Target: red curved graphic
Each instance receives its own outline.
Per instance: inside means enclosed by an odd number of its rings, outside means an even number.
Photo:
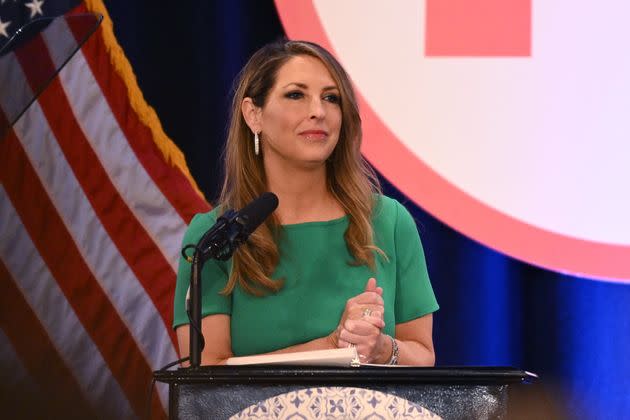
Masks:
[[[409,150],[389,129],[376,114],[357,89],[364,129],[363,153],[376,169],[421,207],[456,230],[483,244],[520,260],[559,272],[618,282],[630,283],[630,246],[615,245],[583,240],[555,233],[521,221],[501,212],[474,198],[443,178]],[[316,42],[333,53],[343,64],[343,59],[337,55],[324,30],[313,4],[309,2],[286,0],[276,0],[276,7],[288,37],[292,39],[302,39]]]

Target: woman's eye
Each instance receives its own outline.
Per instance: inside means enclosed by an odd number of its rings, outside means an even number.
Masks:
[[[298,99],[303,97],[303,96],[302,92],[298,91],[292,91],[285,94],[285,97],[289,99]]]
[[[338,95],[334,94],[329,94],[324,97],[324,100],[334,104],[339,104],[340,102],[340,98]]]

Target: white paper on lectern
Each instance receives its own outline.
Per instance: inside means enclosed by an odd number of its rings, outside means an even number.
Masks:
[[[360,365],[358,354],[355,347],[344,348],[331,350],[320,350],[299,352],[278,354],[232,357],[227,360],[226,364],[231,366],[248,365],[257,365],[261,364],[270,365],[289,365],[312,366],[347,367],[356,367]]]

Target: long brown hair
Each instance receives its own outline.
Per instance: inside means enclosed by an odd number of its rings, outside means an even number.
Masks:
[[[375,252],[382,253],[374,244],[371,217],[375,202],[375,193],[381,192],[377,177],[360,153],[362,138],[361,122],[356,99],[349,77],[336,59],[326,50],[314,43],[302,41],[281,41],[266,45],[253,55],[240,73],[233,98],[229,130],[224,154],[225,177],[219,203],[223,210],[230,208],[240,209],[267,189],[267,183],[262,159],[254,153],[253,135],[246,123],[241,111],[243,99],[249,97],[257,107],[264,107],[268,95],[275,83],[277,74],[282,65],[295,56],[307,55],[318,59],[325,65],[339,88],[342,119],[339,140],[327,163],[327,188],[348,214],[349,224],[344,237],[349,250],[355,260],[348,262],[354,265],[366,265],[375,270]],[[280,258],[277,242],[281,228],[276,217],[269,217],[234,254],[232,260],[232,270],[227,284],[222,293],[228,294],[232,292],[237,283],[247,292],[257,295],[278,291],[283,283],[280,279],[272,280],[271,276]]]

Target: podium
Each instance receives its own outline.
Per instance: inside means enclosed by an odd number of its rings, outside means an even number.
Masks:
[[[503,419],[508,415],[510,389],[535,381],[537,376],[526,371],[505,367],[445,367],[429,368],[407,367],[379,367],[339,368],[284,366],[204,366],[196,369],[181,369],[174,371],[159,371],[154,373],[155,380],[169,384],[169,419],[183,419],[310,418],[432,418],[455,419]]]

